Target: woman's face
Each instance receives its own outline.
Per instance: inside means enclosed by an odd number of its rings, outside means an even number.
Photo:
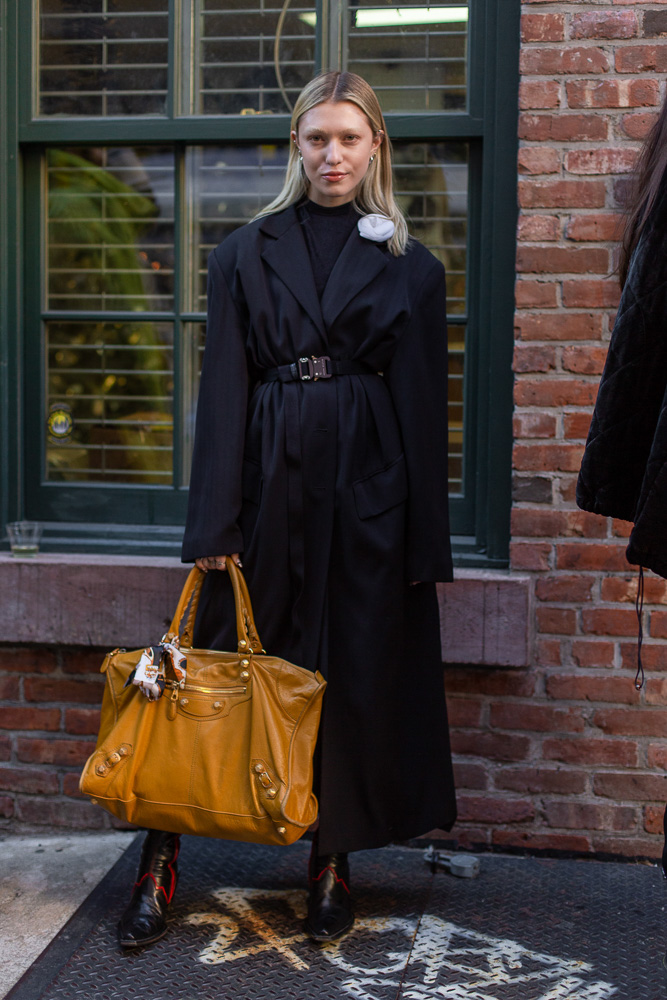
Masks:
[[[370,165],[370,158],[376,153],[384,135],[380,132],[374,134],[366,116],[355,104],[345,101],[335,103],[328,101],[317,105],[301,117],[298,124],[298,131],[290,133],[302,154],[304,171],[309,182],[308,196],[312,201],[323,206],[332,207],[347,203],[353,199]]]

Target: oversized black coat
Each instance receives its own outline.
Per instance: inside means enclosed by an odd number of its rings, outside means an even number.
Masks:
[[[585,510],[634,522],[627,549],[627,561],[650,569],[667,578],[667,184],[632,256],[611,340],[577,484],[577,504]]]
[[[267,651],[324,674],[328,681],[316,761],[316,784],[320,802],[320,850],[325,853],[369,848],[453,824],[455,810],[434,582],[452,579],[447,502],[447,388],[445,275],[442,265],[419,243],[398,258],[353,230],[335,265],[320,302],[296,209],[291,207],[233,232],[209,257],[207,336],[199,398],[183,560],[241,551],[260,635]],[[203,648],[236,648],[228,575],[210,571],[205,582],[196,627],[196,643]],[[369,374],[336,376],[314,382],[262,382],[262,371],[306,357],[325,356],[367,363]]]

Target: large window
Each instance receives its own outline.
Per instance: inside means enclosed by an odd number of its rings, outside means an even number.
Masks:
[[[462,558],[503,560],[506,492],[490,427],[503,417],[488,376],[503,319],[501,300],[488,301],[502,254],[511,255],[511,205],[493,202],[503,156],[511,163],[514,143],[496,141],[501,92],[515,100],[516,65],[495,67],[500,54],[517,59],[515,0],[452,0],[438,3],[323,0],[36,0],[21,7],[16,27],[22,40],[20,137],[24,164],[25,244],[25,385],[31,388],[24,414],[23,514],[55,525],[88,525],[81,534],[90,544],[96,524],[146,524],[145,539],[156,526],[173,526],[174,547],[184,515],[200,359],[205,335],[205,264],[210,249],[276,194],[285,169],[290,107],[303,84],[322,68],[347,68],[364,75],[379,93],[394,146],[396,190],[412,232],[442,260],[448,272],[450,373],[450,484],[453,522]],[[507,388],[510,368],[496,376]],[[506,419],[509,401],[499,394]]]

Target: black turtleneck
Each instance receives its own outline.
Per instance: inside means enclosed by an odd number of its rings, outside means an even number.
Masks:
[[[351,202],[336,207],[325,207],[307,199],[298,208],[298,213],[310,257],[317,293],[321,299],[329,277],[337,259],[360,216]]]

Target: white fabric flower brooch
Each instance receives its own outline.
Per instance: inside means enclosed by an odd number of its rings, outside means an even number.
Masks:
[[[378,214],[370,214],[361,217],[357,224],[360,235],[364,238],[376,242],[383,242],[392,238],[395,231],[395,225],[388,217]]]

